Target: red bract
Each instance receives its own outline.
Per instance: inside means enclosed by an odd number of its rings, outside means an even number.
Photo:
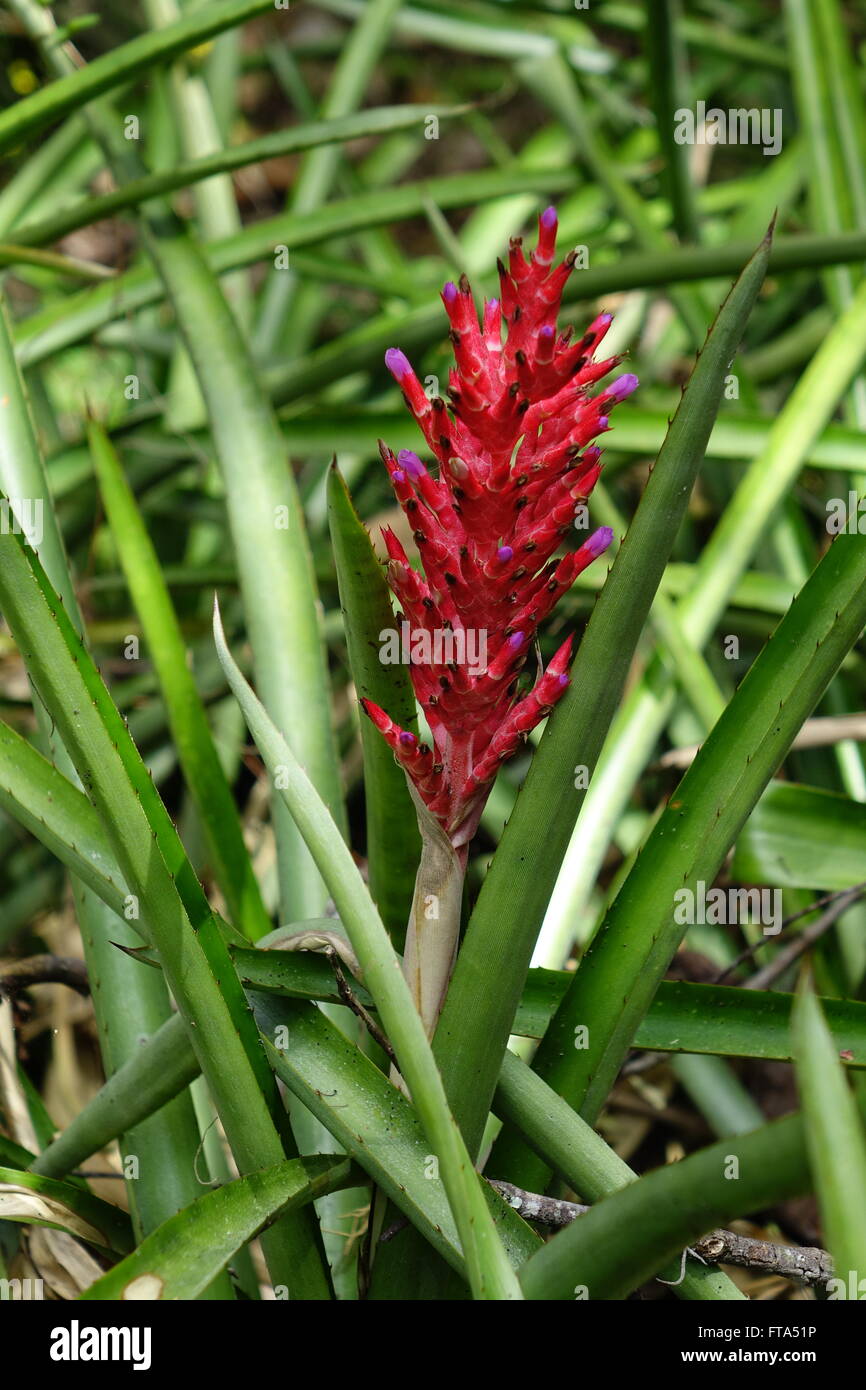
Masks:
[[[433,736],[432,749],[398,726],[372,701],[362,703],[412,780],[421,798],[458,848],[470,841],[498,768],[554,705],[568,684],[571,637],[561,646],[530,692],[518,698],[515,687],[540,624],[581,571],[608,547],[613,532],[603,527],[560,559],[551,558],[574,529],[576,513],[598,480],[600,449],[590,442],[607,429],[609,409],[636,388],[638,378],[627,374],[593,397],[588,390],[621,360],[592,361],[612,319],[600,314],[580,340],[572,343],[570,328],[557,336],[556,318],[574,257],[552,270],[557,224],[554,208],[540,215],[538,245],[527,262],[519,237],[511,242],[508,269],[500,263],[501,298],[486,301],[480,325],[466,277],[442,291],[456,363],[449,376],[450,410],[440,396],[429,400],[402,350],[391,348],[384,358],[440,467],[436,479],[416,454],[379,447],[397,497],[411,524],[424,567],[424,577],[413,570],[397,537],[386,529],[389,584],[401,603],[410,638],[412,684]],[[484,650],[483,669],[453,657],[455,648],[463,652]]]

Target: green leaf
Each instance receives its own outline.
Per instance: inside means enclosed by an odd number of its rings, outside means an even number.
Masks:
[[[856,537],[841,536],[836,539],[745,678],[663,812],[581,964],[535,1059],[538,1072],[590,1120],[597,1115],[685,929],[675,921],[676,894],[713,880],[729,848],[793,740],[866,623],[866,549]],[[574,1047],[577,1026],[588,1028],[588,1046],[582,1051]]]
[[[284,731],[341,828],[345,829],[345,811],[331,718],[329,685],[320,633],[315,579],[302,509],[275,417],[262,393],[252,361],[218,283],[192,240],[179,237],[149,243],[171,299],[206,403],[226,491],[227,506],[258,687],[272,719]],[[306,848],[287,814],[279,807],[276,818],[281,912],[287,921],[321,914],[328,900]]]
[[[184,1017],[237,1162],[243,1173],[284,1160],[284,1111],[219,928],[168,815],[122,719],[35,555],[27,549],[19,536],[0,530],[0,604],[41,700],[53,718],[91,800],[96,807],[131,892],[137,897],[142,921],[159,953],[168,985]],[[329,1296],[325,1270],[305,1261],[314,1233],[306,1226],[299,1231],[290,1215],[264,1237],[273,1279],[296,1289],[299,1275],[309,1296]]]
[[[344,481],[334,464],[328,474],[328,514],[352,679],[358,698],[369,698],[381,707],[403,728],[418,728],[415,701],[407,670],[400,666],[386,668],[379,659],[380,633],[395,626],[395,617],[383,571],[368,534],[356,512]],[[421,849],[415,813],[403,771],[370,721],[361,715],[361,734],[363,753],[368,868],[371,895],[397,947],[401,946],[412,901],[415,874]]]
[[[165,981],[154,973],[143,979],[113,942],[129,945],[137,940],[135,932],[85,890],[92,887],[117,912],[123,910],[125,894],[120,873],[106,880],[107,857],[95,845],[98,817],[88,801],[66,778],[76,776],[74,765],[45,706],[38,699],[33,702],[42,746],[57,765],[57,771],[4,725],[0,727],[0,760],[7,769],[0,779],[40,822],[59,816],[56,842],[50,846],[77,874],[73,882],[75,907],[91,984],[91,992],[104,1069],[108,1076],[138,1048],[140,1037],[153,1031],[169,1016],[171,1007]],[[4,311],[0,320],[0,394],[5,406],[0,412],[0,489],[13,498],[28,498],[42,508],[39,556],[71,622],[81,629],[82,622],[58,520]],[[125,1186],[136,1231],[147,1231],[200,1192],[193,1159],[201,1140],[191,1104],[184,1098],[138,1131],[121,1136],[121,1156],[136,1155],[140,1177]],[[63,819],[68,798],[71,814]],[[67,856],[64,841],[72,847]]]
[[[200,816],[215,875],[228,903],[229,914],[237,927],[254,941],[272,929],[243,838],[232,792],[226,780],[187,658],[188,652],[156,552],[117,457],[103,428],[92,422],[88,431],[91,453],[110,526],[164,696],[170,727],[182,768]]]
[[[129,83],[150,68],[197,46],[209,38],[273,8],[273,0],[219,0],[156,32],[140,35],[95,59],[69,76],[49,84],[9,107],[0,116],[0,152],[19,144],[28,136],[84,105],[103,92]],[[46,33],[54,28],[46,15]]]
[[[431,1245],[462,1275],[466,1271],[459,1240],[442,1182],[431,1179],[430,1144],[412,1106],[371,1061],[320,1012],[308,1004],[292,1007],[259,996],[255,1001],[257,1020],[265,1037],[268,1056],[280,1078],[388,1195]],[[61,1135],[32,1164],[33,1171],[57,1176],[68,1171],[110,1142],[121,1128],[138,1123],[193,1081],[199,1069],[181,1019],[175,1015],[139,1049],[139,1053],[92,1098]],[[487,1186],[482,1189],[512,1264],[519,1267],[540,1244],[537,1235]],[[315,957],[305,962],[299,955],[298,966],[326,964]]]
[[[235,236],[206,246],[204,254],[218,275],[272,257],[275,245],[300,248],[356,231],[422,215],[431,198],[440,209],[476,205],[521,192],[545,195],[571,190],[574,178],[572,168],[483,170],[370,192],[335,201],[308,215],[287,213],[251,224]],[[52,304],[25,318],[15,334],[22,364],[31,365],[117,319],[162,299],[164,291],[160,278],[146,267],[137,267],[110,282]],[[386,313],[308,355],[306,360],[273,369],[269,376],[274,395],[289,400],[379,357],[399,329],[405,350],[428,346],[441,336],[441,311],[425,305],[397,315]],[[753,251],[753,243],[737,242],[723,247],[693,248],[655,254],[627,256],[613,264],[584,270],[566,286],[565,302],[585,300],[623,290],[739,273]],[[866,259],[866,232],[830,237],[781,237],[770,254],[769,269],[778,273],[827,264],[843,264]]]
[[[664,179],[666,191],[671,203],[674,227],[680,240],[698,240],[698,218],[694,182],[690,166],[688,147],[676,141],[676,111],[684,106],[687,73],[681,41],[681,8],[677,0],[648,0],[645,45],[649,75],[649,92],[655,116],[657,137],[664,162]]]
[[[169,1017],[107,1081],[92,1099],[87,1102],[61,1133],[29,1165],[32,1172],[51,1177],[61,1177],[105,1147],[116,1137],[157,1112],[187,1087],[200,1073],[199,1063],[189,1041],[183,1019],[176,1014]]]
[[[83,200],[38,222],[29,221],[15,231],[16,248],[36,247],[59,240],[74,230],[139,206],[149,200],[196,184],[215,175],[320,146],[420,127],[428,115],[435,114],[442,120],[452,118],[465,109],[406,105],[376,108],[336,119],[315,121],[273,132],[260,138],[213,152],[199,158],[176,163],[170,168],[130,181],[112,192]]]
[[[256,1000],[256,1012],[272,1065],[283,1083],[309,1108],[410,1221],[429,1244],[457,1271],[467,1277],[467,1264],[444,1182],[444,1164],[440,1164],[438,1177],[428,1135],[417,1111],[370,1060],[319,1011],[307,1005],[289,1007],[261,998]],[[539,1238],[486,1184],[477,1184],[511,1265],[518,1267],[539,1247]]]
[[[866,880],[866,806],[847,797],[826,790],[773,781],[762,796],[737,840],[731,868],[731,875],[740,882],[834,891],[852,888]]]
[[[102,827],[99,816],[84,794],[19,734],[0,720],[0,806],[35,835],[49,850],[121,917],[128,891]]]
[[[637,1181],[637,1175],[597,1133],[584,1121],[523,1062],[510,1051],[506,1051],[494,1099],[494,1112],[519,1131],[546,1165],[559,1175],[585,1202],[595,1202]],[[682,1281],[674,1286],[674,1292],[680,1297],[692,1300],[737,1300],[744,1297],[728,1277],[693,1260],[687,1260]],[[498,1177],[499,1171],[492,1167],[491,1174]]]
[[[836,1276],[843,1281],[845,1296],[857,1298],[859,1281],[866,1276],[866,1136],[860,1114],[839,1059],[837,1040],[831,1035],[820,1004],[804,978],[793,1012],[792,1026],[797,1064],[797,1078],[803,1109],[808,1156],[820,1209],[826,1242],[833,1257]]]
[[[334,1156],[312,1156],[281,1163],[230,1183],[202,1197],[164,1223],[123,1260],[81,1294],[81,1300],[194,1300],[247,1242],[273,1223],[279,1216],[350,1184],[353,1172],[349,1160]]]
[[[1,242],[0,247],[0,266],[29,265],[74,279],[98,282],[113,279],[117,272],[112,268],[97,263],[63,255],[58,253],[32,248],[22,243]]]
[[[802,1117],[793,1115],[743,1136],[725,1139],[674,1164],[656,1170],[607,1197],[557,1235],[530,1260],[520,1273],[526,1298],[550,1300],[574,1299],[578,1290],[588,1299],[620,1300],[658,1272],[670,1260],[710,1229],[807,1191],[809,1179]],[[730,1179],[734,1159],[737,1163],[738,1181]]]
[[[109,1203],[95,1197],[78,1183],[57,1181],[42,1175],[3,1166],[0,1170],[0,1220],[48,1226],[65,1231],[74,1237],[105,1250],[126,1253],[135,1243],[127,1214]]]
[[[635,1033],[635,1047],[656,1051],[792,1061],[793,1055],[791,1036],[791,1014],[794,998],[793,994],[662,980],[648,1012]],[[866,1004],[853,1000],[821,999],[822,1005],[837,1053],[845,1053],[844,1062],[853,1069],[866,1067]]]

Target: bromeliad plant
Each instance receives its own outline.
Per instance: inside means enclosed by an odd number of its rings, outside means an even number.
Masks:
[[[330,27],[290,50],[266,26],[295,23],[268,0],[144,1],[145,30],[128,39],[109,14],[70,19],[33,0],[6,0],[17,58],[3,67],[0,355],[0,1281],[39,1277],[62,1299],[340,1298],[623,1299],[660,1276],[671,1299],[741,1300],[743,1291],[711,1260],[730,1244],[720,1224],[768,1212],[797,1244],[786,1199],[814,1191],[829,1253],[799,1260],[855,1297],[866,1269],[866,1145],[851,1073],[866,1070],[864,759],[866,552],[863,535],[864,431],[866,126],[846,7],[785,0],[788,49],[757,6],[749,39],[692,15],[684,67],[674,5],[653,3],[639,64],[630,20],[605,7],[606,32],[628,31],[629,60],[618,64],[584,18],[537,7],[320,0]],[[671,123],[683,72],[722,101],[719,54],[750,69],[796,135],[777,157],[729,146],[703,189]],[[651,1112],[630,1166],[594,1125],[628,1096],[623,1067],[632,1048],[657,1056],[656,1089],[696,1111],[674,1165]],[[714,886],[779,892],[787,931],[684,922],[675,905]],[[505,238],[555,198],[567,237],[591,243],[592,257],[555,264],[556,214],[542,211],[532,253],[515,238],[497,291],[485,274]],[[406,39],[446,50],[450,106],[430,104],[437,64],[408,105]],[[790,1116],[767,1124],[753,1078],[763,1061],[791,1063]],[[436,289],[442,292],[455,364],[441,398],[423,389],[446,334]],[[454,170],[461,143],[428,138],[461,123],[491,167]],[[94,1030],[105,1081],[72,1094],[69,1058],[93,1055]],[[90,993],[67,1025],[38,988]],[[547,1223],[576,1212],[545,1194],[564,1184],[589,1210],[553,1236]],[[110,1162],[118,1182],[97,1198],[86,1175]],[[508,105],[477,106],[495,76]],[[407,664],[379,659],[399,631]],[[359,513],[385,530],[381,561]],[[240,200],[231,172],[259,168]],[[396,105],[366,103],[373,77]],[[640,128],[620,146],[623,120],[639,109]],[[488,296],[477,309],[464,268]]]
[[[401,606],[411,649],[421,635],[440,661],[412,660],[411,685],[431,732],[432,746],[397,724],[371,699],[362,703],[406,772],[418,812],[423,848],[406,938],[405,971],[428,1034],[435,1030],[456,953],[467,853],[498,770],[560,699],[567,687],[572,638],[565,640],[528,693],[518,694],[518,682],[540,625],[586,567],[606,550],[614,537],[610,527],[600,527],[576,550],[551,559],[587,515],[586,504],[600,475],[600,448],[592,441],[609,428],[609,411],[637,387],[637,377],[627,373],[595,396],[589,392],[621,359],[593,360],[613,319],[603,312],[578,341],[556,329],[562,294],[577,255],[573,252],[554,270],[557,216],[553,207],[540,214],[538,244],[527,262],[520,237],[511,241],[508,269],[499,261],[500,297],[486,300],[480,325],[467,278],[447,283],[442,294],[456,360],[449,379],[450,414],[441,396],[429,399],[402,350],[390,348],[384,359],[440,468],[435,480],[416,453],[380,448],[392,487],[412,529],[425,571],[418,576],[393,530],[385,529],[389,583]],[[484,653],[477,670],[466,659],[470,651]]]

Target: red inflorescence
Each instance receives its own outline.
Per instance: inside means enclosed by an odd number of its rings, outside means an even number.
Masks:
[[[568,683],[571,637],[561,646],[531,690],[519,698],[515,686],[539,625],[581,571],[609,546],[613,534],[607,527],[596,531],[576,550],[554,559],[600,474],[600,449],[590,442],[607,430],[609,409],[633,391],[638,379],[628,373],[593,397],[588,389],[616,367],[620,358],[592,361],[612,319],[608,313],[598,316],[581,339],[573,343],[570,329],[557,335],[556,318],[574,256],[552,270],[557,226],[556,210],[549,208],[540,216],[538,244],[527,262],[519,237],[511,242],[508,268],[499,263],[501,296],[485,303],[480,325],[466,277],[442,291],[456,363],[449,376],[450,411],[441,397],[429,399],[402,350],[391,348],[384,358],[440,467],[435,479],[415,452],[380,449],[397,497],[410,522],[424,567],[424,578],[412,568],[396,535],[386,529],[389,580],[412,636],[426,636],[433,660],[411,658],[410,678],[432,734],[432,749],[398,726],[372,701],[362,703],[455,847],[465,846],[473,835],[496,772],[558,700]],[[461,632],[465,649],[484,652],[483,668],[436,655],[452,655]]]

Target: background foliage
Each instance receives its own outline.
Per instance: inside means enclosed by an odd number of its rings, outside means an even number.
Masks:
[[[864,1072],[866,1065],[866,663],[866,435],[866,124],[863,13],[839,0],[749,4],[395,0],[146,1],[127,11],[9,0],[0,13],[0,274],[0,492],[0,714],[0,1279],[42,1277],[48,1297],[262,1298],[575,1298],[814,1298],[785,1277],[685,1262],[677,1285],[681,1252],[718,1224],[777,1245],[826,1245],[841,1277],[866,1275]],[[397,968],[420,843],[402,773],[357,706],[367,694],[407,725],[415,717],[405,673],[375,660],[376,636],[392,612],[375,553],[381,523],[401,528],[375,444],[419,448],[416,430],[381,362],[389,345],[405,349],[432,390],[448,376],[440,284],[465,272],[477,293],[494,293],[496,258],[550,201],[559,208],[561,250],[581,247],[563,315],[579,332],[602,308],[642,387],[616,414],[590,516],[616,533],[609,559],[582,574],[541,636],[545,660],[572,629],[584,634],[566,699],[498,778],[470,857],[463,941],[442,1021],[430,1048]],[[592,1203],[593,1211],[552,1237],[474,1175]],[[681,920],[678,893],[762,888],[773,922]],[[285,945],[298,931],[343,933],[356,957],[355,1002],[379,1020],[371,1033],[347,1007],[330,959]],[[682,115],[698,108],[764,113],[751,142],[676,141]],[[26,498],[37,524],[35,553],[16,532]],[[394,1049],[409,1095],[391,1084],[383,1039]]]

